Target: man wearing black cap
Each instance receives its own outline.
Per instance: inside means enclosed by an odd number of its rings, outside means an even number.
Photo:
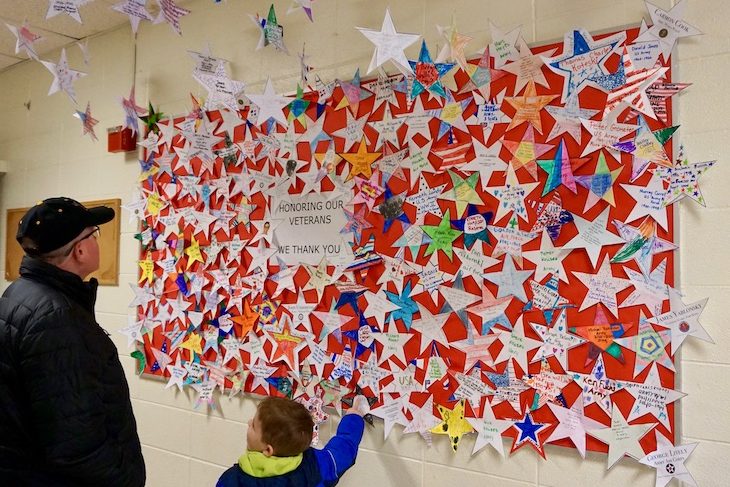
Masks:
[[[85,282],[85,278],[99,267],[99,249],[97,241],[99,226],[114,219],[114,210],[107,207],[87,208],[70,198],[49,198],[31,208],[20,221],[16,238],[26,253],[20,267],[20,278],[8,287],[0,300],[0,484],[12,486],[70,486],[137,487],[145,484],[145,468],[125,376],[114,344],[95,319],[94,308],[98,283],[95,278]]]

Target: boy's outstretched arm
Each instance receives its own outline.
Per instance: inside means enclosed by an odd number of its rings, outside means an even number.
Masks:
[[[364,396],[359,395],[355,399],[352,407],[343,417],[338,426],[336,435],[330,439],[322,450],[314,450],[317,460],[323,484],[327,486],[334,485],[344,472],[355,463],[359,445],[361,441],[364,429],[364,421],[361,417],[369,411],[369,404]]]

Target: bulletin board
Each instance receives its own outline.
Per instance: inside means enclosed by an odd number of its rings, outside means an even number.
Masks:
[[[606,146],[579,121],[575,138],[564,131],[549,137],[558,120],[544,107],[562,108],[565,79],[543,65],[544,82],[523,84],[513,72],[494,69],[493,52],[485,64],[471,59],[469,71],[432,69],[442,85],[417,93],[418,79],[396,76],[327,84],[291,97],[276,115],[254,105],[239,110],[204,110],[195,98],[190,115],[161,121],[147,140],[137,197],[128,207],[140,218],[141,268],[135,299],[138,320],[122,331],[136,347],[141,373],[166,379],[169,387],[197,389],[197,405],[215,405],[214,390],[295,397],[317,410],[342,407],[358,391],[369,397],[376,412],[398,400],[387,421],[413,424],[422,407],[430,407],[438,420],[457,410],[467,418],[481,418],[488,409],[501,420],[540,422],[538,453],[545,442],[576,447],[568,438],[548,440],[561,424],[550,405],[567,408],[581,399],[587,419],[610,425],[612,407],[635,423],[653,423],[669,439],[674,435],[674,404],[669,399],[652,413],[630,418],[655,370],[664,392],[674,389],[674,371],[668,343],[645,321],[669,310],[668,298],[648,299],[642,289],[672,285],[674,272],[672,206],[637,216],[637,193],[653,190],[656,153],[642,169],[635,161],[648,131],[660,140],[663,164],[673,162],[671,98],[662,99],[663,117],[649,118],[626,106],[613,106],[605,90],[583,86],[575,102],[597,122],[605,109],[632,129]],[[603,86],[621,87],[613,78],[638,75],[623,49],[637,37],[638,29],[590,37],[594,43],[613,35],[622,40],[606,56]],[[565,274],[536,275],[535,252],[550,245],[568,250],[561,258]],[[635,234],[667,243],[662,251],[643,256],[644,271],[627,246]],[[613,290],[585,283],[603,272],[627,285]],[[557,56],[570,44],[563,42],[531,48],[532,55]],[[570,244],[595,221],[603,228],[582,246]],[[557,339],[551,351],[544,335],[561,328],[572,339]],[[587,436],[586,449],[606,452],[606,444]],[[670,62],[661,57],[662,82],[671,83]],[[646,452],[656,449],[654,434],[641,439]],[[492,77],[485,89],[480,89],[478,69]],[[331,240],[333,221],[340,226],[341,240]],[[547,100],[539,109],[524,106],[542,97]],[[518,441],[519,431],[513,427],[502,432]],[[569,171],[580,184],[569,189]],[[451,439],[455,450],[462,435],[454,433]],[[562,172],[548,170],[563,160]],[[585,151],[591,139],[600,149]],[[487,162],[477,170],[476,158]]]
[[[102,206],[107,206],[115,210],[115,218],[102,226],[99,239],[100,255],[100,265],[98,270],[89,276],[97,278],[100,285],[118,286],[119,262],[120,226],[119,222],[121,205],[121,199],[107,199],[82,202],[85,207]],[[5,279],[11,281],[19,278],[19,268],[24,252],[15,238],[16,230],[20,220],[29,208],[7,209],[6,224],[6,232]]]

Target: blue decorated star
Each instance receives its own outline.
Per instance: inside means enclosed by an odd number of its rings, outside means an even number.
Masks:
[[[408,61],[415,74],[415,77],[410,95],[411,100],[415,98],[426,89],[431,93],[445,98],[446,94],[445,90],[441,82],[441,78],[454,67],[454,63],[434,63],[432,60],[425,42],[423,40],[418,61]]]
[[[404,286],[402,293],[398,294],[388,291],[384,291],[388,300],[399,307],[399,309],[392,311],[390,315],[391,319],[401,319],[406,327],[406,330],[410,330],[413,320],[413,315],[419,311],[418,304],[410,296],[412,289],[412,285],[410,281]]]
[[[465,248],[470,249],[476,242],[481,240],[489,244],[490,242],[487,230],[487,226],[490,222],[493,215],[491,211],[483,212],[479,212],[476,206],[471,204],[467,206],[467,214],[464,218],[456,220],[451,220],[451,224],[457,229],[463,232]]]
[[[545,458],[544,447],[544,440],[540,442],[539,434],[550,425],[549,424],[541,423],[535,423],[532,418],[529,412],[526,412],[522,420],[514,422],[514,426],[518,431],[518,435],[513,444],[510,453],[512,453],[526,444],[528,444],[544,458]]]
[[[598,41],[594,41],[591,35],[581,28],[565,34],[564,41],[563,54],[555,57],[544,59],[546,65],[557,74],[564,78],[562,101],[566,101],[571,94],[578,91],[583,84],[600,76],[609,74],[604,65],[606,60],[614,51],[618,44],[624,41],[626,36],[624,31]]]

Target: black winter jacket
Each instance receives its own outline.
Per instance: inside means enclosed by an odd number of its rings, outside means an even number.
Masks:
[[[86,284],[77,276],[46,263],[25,256],[20,267],[21,277],[8,288],[0,299],[0,484],[11,486],[52,486],[139,487],[145,484],[145,468],[129,395],[128,385],[113,342],[97,323],[94,314],[97,286],[95,278]]]

